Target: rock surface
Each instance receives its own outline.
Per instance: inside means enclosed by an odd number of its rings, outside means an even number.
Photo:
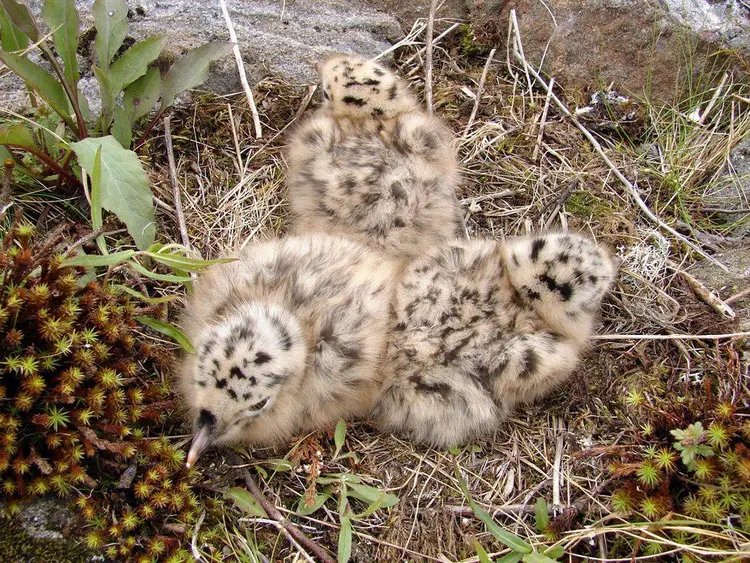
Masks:
[[[81,544],[79,537],[82,523],[79,517],[69,509],[65,502],[54,498],[41,498],[33,501],[23,507],[19,515],[11,519],[2,519],[0,527],[0,560],[4,563],[36,563],[43,562],[66,563],[79,563],[101,561],[101,557],[94,556]]]
[[[505,46],[510,10],[516,9],[527,59],[537,67],[543,59],[543,69],[569,90],[590,92],[614,83],[614,88],[628,94],[640,96],[647,92],[656,101],[669,102],[678,95],[688,72],[698,74],[714,66],[710,56],[720,48],[729,48],[746,57],[750,56],[750,9],[747,4],[736,0],[590,0],[584,3],[577,0],[559,0],[547,3],[536,0],[475,0],[472,15],[473,28],[479,42]],[[691,70],[687,66],[686,53],[692,45],[695,50]]]
[[[317,75],[313,64],[330,51],[354,51],[371,57],[379,54],[404,35],[395,17],[379,11],[363,0],[300,0],[284,2],[276,0],[226,0],[251,83],[271,74],[299,83],[311,83]],[[170,36],[165,52],[166,58],[173,58],[188,49],[213,40],[228,40],[229,35],[218,1],[196,2],[189,0],[171,1],[129,0],[129,40],[138,40],[164,33]],[[241,90],[234,57],[229,56],[214,65],[209,79],[204,88],[222,94]],[[26,103],[23,84],[12,77],[0,81],[0,104],[18,107]],[[84,74],[82,91],[92,101],[98,89],[91,75],[94,48],[85,46],[78,49],[83,56],[80,62]],[[75,0],[81,19],[81,30],[93,27],[91,11],[93,0]],[[31,0],[27,3],[36,16],[40,13],[44,0]]]

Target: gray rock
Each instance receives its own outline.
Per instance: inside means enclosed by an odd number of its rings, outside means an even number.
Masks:
[[[4,563],[37,563],[43,561],[59,563],[80,563],[101,560],[84,547],[83,536],[86,530],[80,517],[68,507],[68,502],[54,498],[37,498],[23,506],[19,514],[11,519],[2,519],[0,527],[0,559]]]
[[[510,9],[516,9],[527,59],[536,66],[544,62],[543,69],[571,93],[586,91],[590,92],[613,83],[616,90],[640,97],[646,92],[654,102],[670,102],[679,96],[688,74],[699,75],[714,68],[717,61],[711,55],[726,48],[750,57],[750,10],[747,3],[736,0],[605,0],[540,2],[536,0],[474,0],[471,19],[473,31],[481,44],[501,46],[504,53]],[[686,52],[693,45],[695,52],[688,63]]]
[[[729,234],[733,237],[741,237],[750,235],[750,138],[746,138],[736,145],[729,155],[727,164],[724,168],[711,182],[705,196],[705,203],[707,208],[715,208],[723,220],[733,224]]]
[[[371,57],[379,54],[404,35],[395,17],[378,11],[362,0],[301,0],[284,2],[277,0],[227,0],[228,9],[235,29],[251,84],[268,75],[274,75],[298,83],[313,82],[316,76],[314,65],[325,54],[334,51],[354,51]],[[218,1],[195,2],[191,0],[166,1],[146,0],[129,0],[129,38],[136,41],[165,32],[169,36],[164,59],[172,59],[189,49],[210,41],[228,40],[229,35]],[[214,65],[204,88],[222,94],[241,90],[234,57],[229,56]],[[13,76],[0,81],[0,104],[17,108],[27,102],[22,83]],[[87,98],[95,110],[98,89],[91,77],[94,53],[93,45],[78,50],[84,54],[80,61]],[[82,31],[94,26],[91,11],[93,0],[77,0]],[[43,0],[31,0],[27,3],[35,14],[40,13]]]

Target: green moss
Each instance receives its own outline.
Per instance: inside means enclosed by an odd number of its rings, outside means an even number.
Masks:
[[[458,30],[460,45],[460,51],[463,56],[468,57],[479,56],[486,52],[486,48],[477,43],[471,26],[467,24],[463,24],[459,26]]]
[[[590,217],[595,218],[602,217],[611,213],[614,209],[613,205],[609,202],[600,198],[591,192],[585,191],[575,191],[569,197],[565,206],[567,211],[574,215],[586,218]]]

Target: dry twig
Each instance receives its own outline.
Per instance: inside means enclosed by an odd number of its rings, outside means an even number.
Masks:
[[[316,558],[325,563],[335,563],[335,561],[327,551],[309,538],[295,526],[285,518],[265,496],[260,490],[254,479],[250,473],[246,471],[245,478],[246,485],[250,492],[262,506],[266,513],[283,527],[295,541],[313,554]]]
[[[251,112],[255,130],[256,138],[262,138],[262,131],[258,112],[254,100],[252,92],[248,83],[243,61],[241,55],[235,30],[228,12],[225,0],[218,0],[229,32],[231,42],[234,43],[233,50],[237,65],[241,83],[245,92]]]
[[[183,211],[180,190],[180,185],[178,181],[171,134],[171,121],[168,114],[164,119],[164,132],[165,142],[169,166],[170,178],[173,194],[174,203],[178,226],[181,235],[182,243],[187,249],[191,248]]]
[[[489,69],[490,66],[494,58],[496,51],[494,47],[490,53],[483,69],[477,89],[474,105],[468,121],[463,133],[464,137],[467,135],[473,124],[477,114],[480,103],[481,97],[484,87]]]
[[[425,86],[426,94],[426,103],[429,115],[433,115],[433,92],[432,88],[433,68],[433,41],[434,21],[437,8],[438,0],[431,0],[426,32],[426,60],[425,64],[426,68],[426,82]]]

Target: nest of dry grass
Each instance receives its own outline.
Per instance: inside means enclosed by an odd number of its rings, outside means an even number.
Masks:
[[[622,560],[610,555],[612,535],[601,531],[606,524],[626,522],[607,503],[613,480],[607,468],[613,457],[637,442],[638,426],[621,399],[632,385],[648,388],[657,373],[663,390],[693,374],[714,370],[719,356],[747,357],[740,340],[645,340],[596,341],[571,384],[543,402],[518,413],[491,438],[453,453],[416,447],[391,436],[376,434],[365,424],[350,426],[345,449],[357,456],[334,460],[331,435],[305,437],[290,451],[253,451],[252,456],[220,458],[205,470],[206,487],[221,488],[248,468],[263,468],[265,492],[288,517],[319,473],[355,473],[368,483],[401,497],[397,507],[377,511],[355,523],[353,561],[478,561],[471,537],[493,546],[495,555],[508,551],[493,541],[467,506],[456,476],[456,466],[467,480],[474,499],[508,529],[537,545],[550,541],[534,527],[533,504],[539,497],[547,500],[566,550],[573,559]],[[435,109],[456,131],[463,178],[458,194],[471,236],[498,237],[542,230],[568,229],[588,232],[624,260],[619,280],[603,309],[601,333],[640,335],[738,333],[740,319],[748,317],[748,299],[734,301],[735,319],[724,318],[679,274],[701,257],[645,217],[605,159],[516,62],[497,56],[476,99],[485,59],[467,57],[450,32],[435,48],[433,92]],[[178,111],[172,120],[177,169],[190,243],[207,258],[250,240],[283,235],[286,212],[282,150],[286,134],[311,102],[312,89],[268,80],[253,89],[266,132],[263,139],[255,139],[245,96],[198,97],[192,106]],[[654,108],[642,101],[624,124],[605,111],[610,123],[594,134],[613,165],[636,185],[644,201],[658,217],[704,248],[732,246],[731,225],[716,208],[729,205],[720,174],[731,148],[750,131],[749,90],[727,75],[722,82],[686,101],[686,108]],[[219,539],[224,551],[206,548],[202,556],[211,561],[242,560],[300,560],[304,557],[265,519],[226,514]],[[179,240],[163,143],[157,135],[149,148],[162,228]],[[335,508],[327,505],[313,515],[292,517],[298,526],[315,541],[334,550],[340,525]],[[424,92],[424,47],[418,40],[421,22],[395,54],[396,67]],[[740,361],[720,392],[747,410],[747,363]],[[298,460],[297,470],[273,473],[264,460],[286,456]],[[626,533],[653,542],[645,528],[633,527]],[[689,116],[688,107],[704,109],[700,123]],[[596,132],[596,119],[584,125]]]

